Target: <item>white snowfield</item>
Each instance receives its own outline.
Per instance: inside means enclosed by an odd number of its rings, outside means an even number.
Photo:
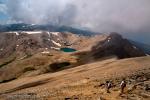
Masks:
[[[60,48],[52,47],[51,48],[51,49],[60,50]]]
[[[14,31],[12,32],[5,32],[8,33],[15,33],[16,35],[20,35],[21,33],[34,34],[38,34],[43,32],[41,31],[24,31],[20,32]]]
[[[31,24],[31,26],[35,25],[37,24]]]
[[[8,33],[13,33],[17,35],[19,35],[19,33],[17,32],[5,32]]]
[[[53,40],[51,40],[54,44],[60,47],[61,47],[61,44],[56,42]]]
[[[21,33],[33,34],[38,34],[43,32],[41,31],[24,31]]]
[[[51,36],[49,31],[48,33],[47,31],[47,33],[49,36],[50,37]]]
[[[20,31],[22,32],[18,31],[13,31],[9,32],[5,32],[8,33],[16,33],[14,34],[18,35],[22,33],[33,34],[37,34],[44,33],[45,31]],[[57,36],[59,36],[59,32],[52,32],[46,31],[47,34],[48,34],[50,38],[51,34]]]
[[[109,37],[107,41],[110,42],[111,38],[110,39]]]
[[[133,46],[134,49],[137,49],[137,47]]]
[[[20,35],[18,34],[20,33],[16,32],[15,31],[16,35]]]
[[[59,32],[49,32],[54,35],[59,36]]]
[[[47,51],[44,51],[40,53],[44,54],[49,54],[51,52]]]

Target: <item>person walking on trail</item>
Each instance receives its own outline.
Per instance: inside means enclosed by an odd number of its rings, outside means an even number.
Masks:
[[[112,85],[111,81],[106,81],[106,89],[107,93],[110,93],[110,89],[112,86]]]
[[[124,90],[126,86],[126,82],[124,78],[121,82],[120,86],[121,90],[121,94],[124,93]]]

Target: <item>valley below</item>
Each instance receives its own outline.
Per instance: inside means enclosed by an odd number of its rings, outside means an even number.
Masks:
[[[145,52],[139,47],[133,44],[127,39],[126,39],[119,34],[114,32],[107,34],[100,34],[91,36],[79,35],[69,32],[59,32],[37,31],[33,32],[25,31],[20,32],[16,31],[17,32],[4,32],[0,34],[0,100],[150,100],[150,59],[149,52]],[[121,94],[120,84],[123,78],[127,83],[124,93]],[[106,88],[105,84],[107,80],[112,82],[112,86],[110,89],[110,93],[106,93]]]

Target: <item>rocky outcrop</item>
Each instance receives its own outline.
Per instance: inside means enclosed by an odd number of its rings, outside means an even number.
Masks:
[[[8,32],[0,33],[0,58],[8,57],[13,54],[14,54],[19,57],[19,56],[22,57],[28,55],[33,55],[33,54],[41,52],[44,53],[50,52],[52,50],[59,50],[62,48],[66,47],[73,48],[77,50],[85,50],[89,49],[96,43],[97,43],[102,40],[106,39],[107,36],[104,35],[88,36],[79,35],[67,32],[57,32],[39,31],[17,31],[15,32]]]
[[[52,49],[63,47],[66,42],[66,38],[64,34],[64,33],[56,32],[52,32],[36,31],[32,32],[25,31],[27,32],[21,31],[23,32],[10,32],[0,33],[0,58],[7,57],[8,57],[13,54],[17,54],[17,56],[22,55],[22,56],[27,54],[28,55],[33,54],[40,51],[41,52],[46,51]]]
[[[131,44],[128,40],[123,38],[122,36],[117,33],[111,33],[104,41],[100,41],[97,45],[93,46],[92,51],[91,51],[93,56],[96,58],[98,58],[108,56],[115,55],[119,58],[127,58],[134,57],[145,56],[145,53],[141,50],[135,46]]]
[[[125,39],[120,35],[116,33],[112,33],[109,35],[98,35],[89,37],[76,35],[71,33],[49,32],[38,32],[38,35],[36,31],[32,32],[17,32],[1,33],[0,36],[0,61],[0,74],[0,82],[6,82],[19,78],[30,76],[34,76],[50,72],[54,72],[59,71],[64,69],[78,66],[93,62],[97,61],[95,60],[101,60],[98,58],[101,58],[106,57],[106,59],[109,59],[108,55],[109,56],[115,55],[119,58],[137,57],[145,55],[143,51],[133,45],[126,39]],[[60,51],[55,51],[51,49],[56,48],[61,48],[66,45],[72,48],[77,48],[78,51],[74,53],[69,54],[65,53],[63,53]],[[12,54],[15,54],[15,56],[11,57]],[[2,57],[7,57],[3,59]]]

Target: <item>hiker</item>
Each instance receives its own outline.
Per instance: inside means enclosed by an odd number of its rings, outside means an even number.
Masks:
[[[126,86],[126,82],[124,78],[121,82],[120,86],[121,90],[121,94],[124,93],[124,90]]]
[[[106,89],[107,93],[110,93],[109,89],[113,86],[112,85],[111,81],[106,81]]]

